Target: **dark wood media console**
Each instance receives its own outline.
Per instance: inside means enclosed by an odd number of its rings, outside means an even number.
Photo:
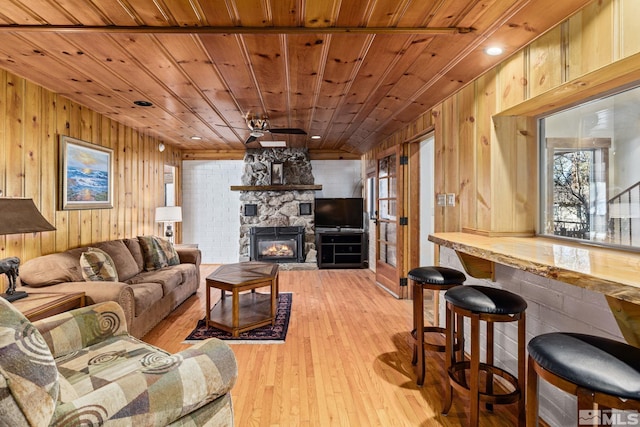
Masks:
[[[316,233],[316,245],[318,252],[317,260],[319,268],[365,268],[367,261],[367,253],[368,249],[367,240],[365,233],[361,231],[322,231]]]

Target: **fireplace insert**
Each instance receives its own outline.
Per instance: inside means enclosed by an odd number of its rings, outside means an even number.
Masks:
[[[252,261],[279,262],[304,262],[304,227],[299,226],[293,227],[253,227],[250,231],[250,257]]]

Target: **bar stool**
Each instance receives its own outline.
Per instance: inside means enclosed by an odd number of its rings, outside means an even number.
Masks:
[[[613,408],[640,411],[640,348],[606,338],[576,333],[556,332],[536,336],[528,343],[527,398],[527,426],[538,426],[538,376],[564,391],[578,397],[578,423],[593,425],[591,417],[605,414],[593,412],[596,404],[600,410]]]
[[[449,383],[446,389],[443,415],[447,414],[451,408],[454,388],[460,393],[469,397],[470,403],[469,414],[470,426],[476,427],[479,423],[480,400],[484,402],[488,410],[493,410],[493,404],[518,403],[518,426],[524,426],[525,420],[525,325],[525,312],[527,305],[526,301],[518,295],[505,290],[483,286],[470,285],[452,288],[445,293],[446,307],[446,368],[449,378]],[[518,350],[518,378],[503,369],[493,365],[494,347],[494,322],[512,322],[517,320]],[[470,317],[471,328],[470,333],[470,362],[461,357],[457,358],[453,350],[454,334],[459,334],[464,327],[464,322],[459,321],[454,326],[454,316]],[[480,321],[486,322],[486,359],[484,363],[480,362]],[[511,385],[512,391],[494,392],[494,376],[498,376]],[[481,390],[481,373],[485,373],[485,390]],[[466,374],[468,370],[469,380],[467,385]]]
[[[434,326],[424,326],[424,289],[426,289],[434,291],[434,298],[437,297],[438,291],[447,290],[455,286],[462,285],[467,277],[461,272],[451,268],[436,266],[427,266],[412,269],[408,273],[408,279],[413,280],[413,324],[414,328],[411,333],[415,340],[413,351],[412,365],[418,365],[418,371],[417,386],[423,386],[425,378],[425,360],[424,355],[425,349],[437,352],[445,352],[445,346],[425,341],[424,333],[434,333],[445,334],[445,328]],[[422,334],[416,333],[422,329]]]

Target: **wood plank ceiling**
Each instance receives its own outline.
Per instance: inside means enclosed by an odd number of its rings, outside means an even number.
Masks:
[[[265,134],[261,140],[286,140],[289,146],[361,154],[515,51],[584,6],[589,0],[120,0],[3,0],[0,9],[0,66],[123,123],[157,135],[185,150],[244,150],[249,133],[245,118],[249,114],[268,116],[271,127],[302,128],[308,135]],[[488,57],[483,50],[493,43],[506,50],[501,57]],[[140,107],[133,104],[141,99],[152,103],[152,107]]]

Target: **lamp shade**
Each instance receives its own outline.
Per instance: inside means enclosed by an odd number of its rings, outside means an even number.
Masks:
[[[163,207],[157,207],[155,213],[155,222],[182,222],[182,211],[180,206],[165,206]]]
[[[32,199],[24,198],[0,198],[0,235],[16,234],[57,230],[53,225],[52,225],[44,218],[35,205]]]

